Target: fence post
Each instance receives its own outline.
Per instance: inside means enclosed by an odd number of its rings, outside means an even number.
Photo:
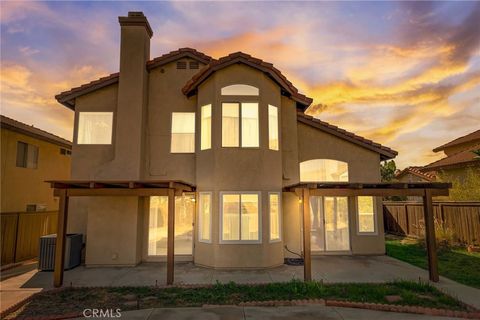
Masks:
[[[409,219],[408,212],[408,206],[405,202],[404,204],[405,219],[406,223],[406,235],[407,237],[410,233]]]

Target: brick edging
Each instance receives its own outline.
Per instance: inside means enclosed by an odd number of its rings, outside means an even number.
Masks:
[[[326,300],[325,305],[328,306],[338,307],[359,308],[380,311],[398,312],[405,313],[422,314],[436,316],[442,316],[462,318],[473,319],[480,319],[480,312],[478,311],[473,312],[465,311],[459,311],[444,309],[432,308],[417,306],[401,305],[397,305],[374,303],[353,302],[349,301],[337,300]]]

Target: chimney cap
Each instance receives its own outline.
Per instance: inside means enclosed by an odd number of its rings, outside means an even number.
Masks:
[[[129,11],[127,17],[121,16],[118,18],[121,26],[144,26],[150,38],[153,36],[153,32],[149,23],[147,19],[141,11]]]

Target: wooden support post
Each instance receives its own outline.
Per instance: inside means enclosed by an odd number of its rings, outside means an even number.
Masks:
[[[175,220],[175,189],[168,189],[168,220],[167,243],[167,285],[172,285],[174,281],[174,254]]]
[[[425,189],[423,200],[424,212],[426,245],[428,257],[429,279],[434,282],[439,282],[438,263],[436,245],[435,229],[432,198],[432,191],[429,189]]]
[[[310,206],[310,193],[309,189],[303,189],[302,198],[303,210],[303,237],[304,259],[304,281],[312,281],[311,272],[311,245],[310,240],[311,229]]]
[[[66,237],[67,230],[68,208],[69,197],[67,195],[67,190],[62,188],[59,192],[60,199],[59,204],[59,208],[57,226],[57,232],[55,253],[54,276],[54,287],[61,287],[63,283],[64,268]]]

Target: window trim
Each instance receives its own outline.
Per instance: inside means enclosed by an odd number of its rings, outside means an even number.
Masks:
[[[116,124],[116,118],[115,120],[116,113],[113,111],[78,111],[78,115],[76,133],[74,139],[76,145],[85,146],[110,146],[114,144],[114,136],[115,132],[114,132]],[[83,112],[83,114],[88,113],[90,114],[95,113],[108,113],[112,115],[111,131],[110,136],[110,142],[108,143],[80,143],[79,141],[80,127],[80,116]]]
[[[221,126],[220,130],[221,134],[221,148],[232,149],[232,148],[245,149],[261,149],[261,132],[260,109],[260,103],[258,100],[256,101],[247,100],[243,101],[237,101],[225,100],[220,102],[221,108]],[[254,147],[250,146],[242,146],[243,139],[242,138],[242,103],[257,103],[258,127],[258,146]],[[239,128],[238,132],[239,136],[239,146],[224,146],[223,143],[223,104],[225,103],[237,104],[239,108]]]
[[[219,194],[219,244],[262,244],[262,200],[261,195],[262,197],[262,191],[220,191]],[[223,195],[227,195],[232,194],[236,195],[249,194],[254,194],[258,195],[258,229],[259,231],[258,240],[223,240]],[[241,228],[241,214],[239,211],[240,217],[239,224]],[[241,235],[241,229],[239,234]]]
[[[273,105],[269,104],[268,105],[267,109],[268,117],[267,125],[268,133],[268,149],[274,151],[279,151],[280,149],[280,137],[279,130],[280,132],[279,113],[279,108]],[[277,128],[276,132],[277,136],[277,148],[275,149],[271,148],[270,143],[270,107],[271,107],[275,108],[276,112]]]
[[[373,209],[374,227],[374,231],[372,232],[364,232],[360,231],[359,218],[359,212],[358,197],[360,196],[356,196],[355,199],[355,205],[356,225],[356,235],[361,236],[377,236],[378,234],[378,228],[377,215],[378,217],[377,208],[377,201],[375,196],[365,196],[367,197],[371,197],[373,200]]]
[[[169,153],[172,154],[195,154],[196,143],[195,138],[196,140],[196,126],[197,128],[196,121],[196,112],[194,111],[184,111],[176,112],[178,111],[173,111],[171,112],[170,121],[170,144]],[[173,152],[172,150],[173,124],[173,120],[174,114],[179,114],[177,113],[182,113],[193,114],[194,120],[194,131],[193,133],[194,137],[193,141],[194,141],[193,151],[187,152]]]
[[[307,183],[313,182],[315,183],[334,182],[349,182],[350,180],[350,166],[349,162],[341,160],[328,158],[311,158],[313,159],[304,160],[299,162],[299,176],[300,182]],[[347,180],[345,181],[335,181],[325,180],[327,181],[320,180],[316,181],[308,180],[302,180],[301,175],[301,167],[302,163],[313,161],[314,160],[330,160],[345,163],[347,166]]]
[[[213,192],[209,191],[206,191],[202,192],[198,192],[198,231],[197,240],[202,243],[205,243],[212,244],[213,216],[212,218],[213,212]],[[201,230],[202,221],[200,212],[201,210],[201,195],[209,195],[210,197],[210,228],[209,240],[202,239],[201,237],[203,236],[200,230]]]
[[[252,97],[256,97],[260,96],[260,88],[256,86],[248,84],[242,83],[233,83],[224,86],[220,88],[220,96],[235,96]],[[233,86],[237,86],[236,85],[244,86],[256,89],[258,93],[254,94],[243,94],[237,95],[229,94],[225,94],[221,91],[223,91],[223,89]]]
[[[212,150],[212,140],[213,132],[212,127],[213,129],[213,108],[212,103],[211,103],[200,106],[200,151]],[[203,125],[203,111],[205,107],[210,107],[210,130],[209,143],[209,147],[207,148],[203,148],[203,144],[202,142],[204,126]]]
[[[269,220],[268,218],[269,224],[269,243],[274,243],[281,242],[283,238],[283,225],[282,212],[283,214],[282,207],[282,192],[281,192],[275,191],[277,192],[268,192],[268,214]],[[279,226],[279,238],[277,239],[272,239],[271,236],[271,213],[270,206],[271,208],[270,195],[275,194],[279,197],[278,201],[279,221],[278,220]]]

